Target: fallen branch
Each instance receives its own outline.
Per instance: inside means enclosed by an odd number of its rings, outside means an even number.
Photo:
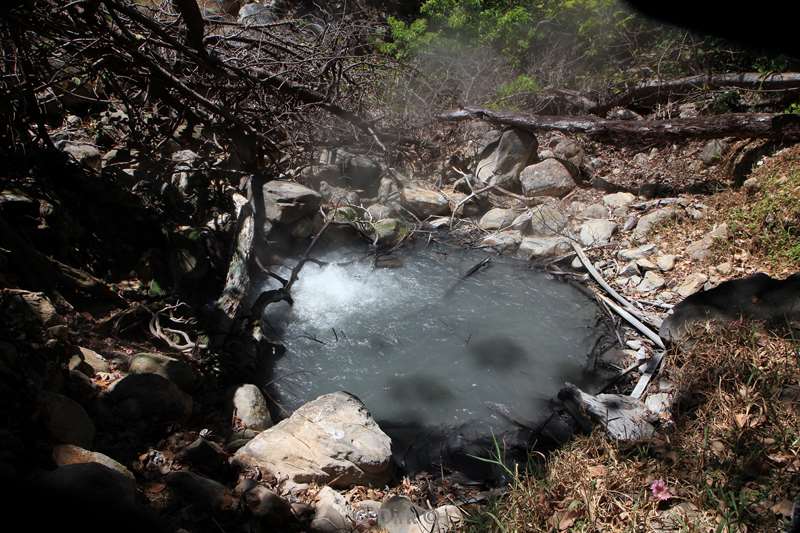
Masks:
[[[495,124],[515,127],[535,132],[551,130],[574,134],[579,133],[606,138],[629,138],[633,136],[642,139],[669,139],[734,137],[800,139],[800,116],[788,114],[750,113],[734,113],[704,117],[666,120],[649,120],[633,121],[600,119],[594,116],[539,116],[495,111],[474,107],[468,107],[439,115],[440,120],[454,122],[470,119],[482,120]]]
[[[598,296],[602,301],[644,335],[659,347],[664,349],[665,345],[659,336],[639,320],[632,314],[625,309],[618,305],[609,298],[599,293]]]

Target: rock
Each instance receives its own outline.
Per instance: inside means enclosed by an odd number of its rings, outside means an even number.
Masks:
[[[665,392],[650,393],[645,400],[645,406],[653,413],[657,415],[666,414],[670,413],[672,402],[672,394]]]
[[[570,264],[570,267],[575,270],[581,270],[585,269],[585,268],[581,260],[576,256],[572,260]]]
[[[315,223],[313,218],[311,216],[302,218],[291,225],[290,235],[295,239],[302,240],[311,237],[315,232]]]
[[[292,223],[306,216],[315,214],[319,208],[322,200],[321,195],[313,190],[294,182],[283,180],[273,180],[266,183],[263,187],[263,193],[266,219],[270,221],[284,223]]]
[[[140,353],[134,355],[128,370],[130,374],[143,374],[147,373],[156,374],[170,380],[183,390],[190,393],[195,388],[197,381],[197,375],[191,366],[187,363],[178,359],[157,353]]]
[[[649,162],[649,158],[647,154],[643,152],[635,154],[632,159],[632,163],[638,166],[642,167],[646,166]]]
[[[632,261],[627,263],[618,271],[617,275],[620,277],[626,277],[639,276],[641,273],[635,261]]]
[[[523,194],[529,197],[548,196],[563,197],[575,188],[576,184],[569,170],[559,161],[555,159],[547,159],[539,163],[524,168],[520,175],[520,181],[522,185]]]
[[[487,236],[481,241],[480,246],[482,248],[490,248],[501,254],[513,254],[518,248],[522,240],[522,235],[517,231],[509,230],[491,234]]]
[[[222,484],[209,478],[184,470],[169,473],[165,479],[168,486],[184,501],[200,508],[212,510],[223,510],[232,508],[235,501],[230,491]]]
[[[642,258],[635,261],[637,265],[642,271],[653,271],[659,269],[656,265],[646,258]]]
[[[382,204],[373,204],[367,207],[367,212],[373,221],[376,221],[388,218],[391,216],[392,212],[390,208]]]
[[[727,223],[722,223],[709,232],[700,239],[689,244],[686,249],[686,252],[691,259],[698,261],[705,261],[712,255],[712,248],[716,242],[726,240],[729,234]]]
[[[442,215],[449,213],[449,203],[446,196],[438,192],[417,187],[406,187],[402,190],[401,199],[402,204],[410,211],[420,218],[427,218],[431,216]]]
[[[704,165],[709,166],[716,164],[721,161],[723,155],[727,148],[727,143],[721,140],[714,139],[707,142],[701,152],[700,158]]]
[[[33,317],[43,328],[47,328],[58,325],[63,325],[65,322],[64,318],[60,316],[53,305],[44,293],[24,291],[13,290],[12,293],[15,299],[19,299]]]
[[[352,531],[355,520],[354,513],[352,509],[341,494],[329,487],[325,486],[317,493],[314,518],[311,523],[311,530],[320,533],[338,533],[346,531]]]
[[[47,490],[41,493],[56,495],[60,494],[69,495],[79,501],[89,509],[96,505],[109,504],[118,509],[120,505],[126,506],[135,504],[136,494],[136,485],[133,479],[115,470],[97,462],[67,464],[40,475],[34,481],[34,487]]]
[[[632,261],[649,256],[655,251],[656,247],[654,244],[647,244],[632,248],[620,250],[617,254],[620,259],[627,261]]]
[[[642,120],[643,118],[641,115],[629,109],[621,107],[616,107],[607,112],[606,117],[610,120]]]
[[[686,277],[683,282],[674,289],[679,295],[685,298],[698,291],[699,291],[708,280],[708,278],[705,274],[699,273],[693,273]]]
[[[184,448],[177,454],[177,458],[183,463],[188,464],[203,470],[210,471],[218,471],[223,469],[227,464],[227,455],[220,445],[201,436],[200,436]]]
[[[336,187],[332,186],[325,181],[322,181],[319,185],[319,192],[325,202],[326,203],[332,205],[360,205],[360,198],[357,192],[341,187]]]
[[[462,513],[456,506],[450,505],[441,506],[432,511],[415,505],[410,499],[404,496],[393,496],[382,505],[379,511],[378,525],[389,533],[442,533],[459,530],[464,524],[464,519]]]
[[[617,224],[613,221],[602,219],[594,219],[586,222],[581,226],[580,233],[580,240],[584,246],[591,246],[607,244],[617,229]]]
[[[676,255],[661,255],[656,258],[656,264],[660,270],[666,272],[671,270],[674,268],[676,260]]]
[[[626,232],[631,230],[635,227],[638,222],[638,216],[634,215],[630,215],[626,220],[623,225],[623,226],[622,230]]]
[[[273,426],[273,424],[267,403],[261,391],[256,385],[250,384],[244,384],[235,389],[232,399],[232,427],[234,432],[239,432],[246,429],[261,431]]]
[[[571,139],[563,139],[557,144],[553,150],[556,157],[567,160],[574,165],[579,168],[582,166],[585,156],[584,151],[579,143]]]
[[[94,372],[99,372],[108,373],[110,369],[108,361],[98,353],[85,347],[79,347],[80,356],[82,361],[86,364],[91,367]]]
[[[733,270],[733,266],[731,262],[728,261],[721,263],[714,268],[720,274],[724,276],[731,274]]]
[[[478,226],[482,229],[487,231],[492,230],[506,229],[511,225],[519,213],[511,209],[494,208],[486,212],[480,220]]]
[[[386,218],[373,223],[372,228],[378,244],[384,246],[391,246],[397,243],[408,234],[409,229],[403,221],[395,218]]]
[[[448,195],[448,202],[450,211],[454,211],[458,206],[458,211],[457,216],[470,217],[481,215],[484,211],[477,199],[474,197],[465,203],[459,206],[459,204],[467,199],[468,195],[460,192],[453,192]]]
[[[100,172],[102,168],[102,156],[98,148],[92,144],[68,141],[62,141],[55,144],[58,148],[69,155],[79,163],[89,168],[95,172]]]
[[[95,427],[93,422],[81,405],[66,396],[51,392],[43,392],[40,397],[43,422],[53,442],[76,445],[85,448],[91,448],[95,435]]]
[[[640,400],[625,395],[611,394],[599,394],[595,396],[585,393],[573,385],[569,384],[559,392],[558,397],[564,404],[567,409],[585,430],[591,430],[591,422],[601,424],[610,438],[625,442],[635,442],[649,439],[655,435],[655,429],[652,423],[656,418]]]
[[[98,394],[99,389],[88,375],[78,370],[70,370],[68,375],[67,384],[67,392],[69,396],[83,405],[88,405]]]
[[[633,234],[634,239],[641,240],[645,238],[654,228],[659,226],[663,223],[679,216],[680,210],[673,206],[666,206],[655,210],[641,217],[638,222]]]
[[[286,500],[274,492],[262,485],[257,485],[244,494],[245,505],[253,515],[261,518],[273,528],[284,530],[279,526],[287,527],[296,521],[291,504]]]
[[[572,250],[569,240],[563,237],[526,237],[523,238],[517,251],[517,256],[529,260],[536,258],[549,257],[560,255],[568,253]]]
[[[601,204],[596,203],[590,205],[581,211],[579,217],[586,219],[602,219],[607,218],[610,214],[608,208]]]
[[[635,201],[637,197],[633,194],[628,192],[618,192],[610,194],[604,195],[602,200],[605,205],[612,209],[627,207]]]
[[[538,145],[536,139],[533,135],[523,130],[510,129],[503,132],[498,141],[489,144],[481,151],[475,174],[480,181],[487,184],[498,184],[502,186],[508,186],[516,181],[522,170],[534,158]]]
[[[742,189],[749,195],[753,195],[759,191],[761,187],[759,180],[755,177],[751,177],[746,179],[742,185]]]
[[[238,19],[239,23],[249,25],[259,25],[268,24],[277,20],[274,13],[270,6],[259,3],[248,3],[241,6],[238,13]]]
[[[523,225],[522,233],[527,235],[542,236],[550,236],[561,235],[565,233],[569,221],[563,211],[556,206],[548,204],[544,204],[531,208],[527,213],[529,220],[528,226]],[[519,217],[512,224],[512,228],[521,224]]]
[[[399,199],[400,195],[399,189],[396,183],[392,178],[385,177],[380,180],[377,196],[380,203],[387,204],[391,201]]]
[[[666,284],[664,278],[652,270],[646,272],[641,282],[636,287],[638,292],[643,293],[651,292],[661,288]]]
[[[352,154],[343,150],[338,150],[336,160],[340,166],[343,178],[347,184],[356,188],[374,191],[382,170],[380,164],[365,156],[356,154]]]
[[[122,378],[111,384],[102,398],[113,411],[115,415],[129,421],[152,422],[171,422],[184,420],[191,416],[192,408],[192,398],[185,393],[173,382],[157,374],[148,373],[144,374],[131,374]]]
[[[297,409],[294,414],[271,428],[264,431],[235,453],[233,461],[242,466],[256,466],[270,473],[279,479],[285,479],[295,483],[311,483],[330,484],[335,487],[347,487],[357,484],[369,484],[384,485],[391,473],[391,440],[377,425],[361,401],[344,391],[321,396]],[[297,442],[305,443],[303,447],[297,447]]]
[[[53,460],[59,466],[63,466],[73,464],[98,463],[119,473],[135,482],[135,477],[125,466],[111,458],[101,453],[90,451],[75,445],[67,444],[54,446],[53,451]]]

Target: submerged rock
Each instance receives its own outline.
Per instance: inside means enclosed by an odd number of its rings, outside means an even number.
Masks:
[[[321,396],[297,409],[294,414],[271,428],[264,431],[235,453],[233,461],[243,467],[256,466],[270,473],[279,479],[300,483],[314,482],[339,487],[347,487],[357,484],[384,485],[391,473],[391,440],[378,426],[360,400],[344,391]]]

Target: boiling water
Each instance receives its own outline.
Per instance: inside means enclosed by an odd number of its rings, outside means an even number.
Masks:
[[[431,431],[441,434],[467,427],[472,435],[499,435],[514,426],[533,424],[549,412],[549,403],[566,381],[584,383],[591,353],[598,339],[598,308],[582,290],[519,263],[497,258],[468,277],[462,277],[486,255],[463,250],[438,248],[411,251],[400,268],[373,268],[369,261],[326,265],[306,264],[292,291],[294,305],[270,305],[265,320],[268,332],[286,347],[286,353],[276,360],[268,378],[273,395],[287,412],[322,394],[342,390],[353,393],[363,401],[384,430],[393,438],[413,427],[412,436]],[[346,261],[351,256],[341,252],[318,258],[329,262]]]

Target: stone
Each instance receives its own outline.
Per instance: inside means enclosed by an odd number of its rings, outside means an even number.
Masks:
[[[378,513],[378,524],[382,530],[391,533],[443,533],[460,530],[464,523],[464,518],[460,510],[455,505],[444,505],[433,510],[425,509],[416,505],[408,498],[404,496],[393,496],[382,505]]]
[[[436,191],[411,186],[403,189],[401,195],[401,201],[404,206],[415,215],[420,218],[427,218],[431,216],[444,215],[449,212],[449,202],[446,196]]]
[[[636,261],[637,266],[643,271],[651,271],[658,270],[657,265],[645,258],[641,258]]]
[[[527,235],[542,236],[548,236],[563,235],[566,231],[569,222],[567,217],[562,210],[556,206],[548,204],[544,204],[531,208],[527,213],[529,220],[527,226],[523,225],[522,233]],[[512,223],[512,227],[518,226],[520,222],[519,218]]]
[[[618,272],[617,275],[620,277],[626,277],[639,276],[641,273],[635,261],[630,261],[623,266]]]
[[[567,160],[577,167],[581,167],[584,162],[585,156],[584,151],[579,143],[571,139],[563,139],[557,144],[553,150],[556,157]]]
[[[227,455],[220,445],[201,436],[200,436],[184,448],[177,454],[177,458],[183,463],[195,466],[201,469],[211,471],[218,471],[223,469],[227,464]]]
[[[92,144],[68,141],[62,141],[55,144],[58,148],[72,157],[76,161],[94,171],[99,173],[102,168],[102,155],[98,148]]]
[[[463,204],[460,203],[469,197],[466,193],[455,191],[447,195],[448,199],[449,209],[454,212],[457,207],[458,209],[457,216],[467,217],[480,216],[484,211],[476,197],[471,198]]]
[[[731,274],[733,270],[733,266],[731,262],[728,261],[721,263],[714,268],[720,274],[724,276]]]
[[[581,270],[585,269],[585,268],[581,260],[576,256],[572,260],[570,264],[570,267],[575,270]]]
[[[131,471],[120,463],[109,457],[101,453],[87,450],[79,446],[67,444],[53,446],[53,459],[56,465],[63,466],[73,464],[94,463],[98,463],[111,469],[135,481],[135,477]]]
[[[149,373],[143,374],[130,374],[116,381],[110,385],[103,397],[104,402],[112,409],[115,415],[129,421],[154,422],[172,422],[186,420],[192,414],[192,398],[180,389],[176,384],[160,375]]]
[[[347,487],[357,484],[384,485],[391,475],[391,439],[382,431],[359,399],[345,392],[337,392],[324,395],[300,407],[288,418],[261,433],[234,454],[233,462],[243,467],[256,466],[278,478],[296,483],[310,483],[329,484],[334,487]],[[302,442],[304,446],[298,447],[297,442]]]
[[[714,139],[707,142],[700,154],[700,158],[705,166],[711,166],[720,162],[724,153],[727,149],[727,143],[721,140]]]
[[[590,246],[601,245],[609,243],[613,235],[616,231],[618,227],[616,223],[612,221],[603,219],[594,219],[586,222],[581,226],[580,233],[580,240],[584,246]]]
[[[116,509],[121,505],[134,505],[136,498],[136,485],[133,479],[115,470],[97,462],[67,464],[39,475],[34,481],[34,487],[44,490],[38,494],[70,494],[85,505],[110,504]]]
[[[273,222],[292,223],[306,216],[315,214],[319,209],[322,199],[321,195],[313,190],[297,183],[285,180],[273,180],[266,183],[263,187],[263,194],[266,219]]]
[[[604,195],[602,200],[605,205],[612,209],[627,207],[635,201],[637,197],[633,194],[628,192],[618,192]]]
[[[325,486],[319,492],[316,497],[315,512],[314,517],[311,523],[311,530],[315,532],[324,533],[339,533],[345,531],[351,531],[355,521],[354,512],[343,496],[332,488]]]
[[[525,167],[520,174],[520,181],[522,186],[523,194],[529,197],[548,196],[563,197],[575,188],[576,184],[570,172],[565,165],[556,159],[547,159],[539,163]]]
[[[80,356],[82,361],[86,364],[91,367],[94,372],[100,372],[107,373],[111,370],[108,361],[101,355],[94,351],[84,347],[79,347]]]
[[[302,218],[291,225],[290,233],[292,238],[300,240],[306,239],[312,236],[315,232],[316,226],[313,218],[311,216]]]
[[[157,374],[171,381],[180,387],[184,391],[191,392],[195,387],[197,383],[197,376],[193,368],[187,363],[178,359],[158,353],[140,353],[133,356],[128,370],[130,374],[143,374],[148,373]]]
[[[522,236],[519,231],[507,230],[491,234],[483,238],[480,244],[480,248],[490,248],[501,254],[513,254],[518,248],[522,240]]]
[[[268,24],[276,20],[275,14],[270,6],[255,2],[253,3],[247,3],[241,6],[238,13],[238,19],[239,23],[247,25],[259,25]]]
[[[511,209],[493,208],[484,214],[477,225],[482,229],[487,231],[494,230],[505,229],[511,226],[511,225],[518,215],[518,212]]]
[[[319,185],[319,192],[325,203],[336,206],[353,205],[360,205],[360,198],[357,192],[348,189],[343,187],[336,187],[331,185],[325,181],[321,181]]]
[[[656,416],[648,410],[642,401],[626,395],[612,394],[589,395],[570,383],[558,393],[558,397],[584,430],[589,431],[592,423],[601,424],[610,438],[624,442],[637,442],[651,439],[655,434],[655,428],[652,423],[656,420]]]
[[[633,237],[638,240],[644,239],[652,230],[666,222],[679,216],[680,210],[673,206],[666,206],[655,210],[639,218],[638,222],[633,232]]]
[[[486,184],[496,184],[507,187],[516,182],[522,170],[535,156],[538,145],[535,137],[530,133],[523,130],[510,129],[503,132],[497,140],[486,145],[479,155],[479,161],[476,168],[475,175],[482,182]]]
[[[244,384],[237,387],[232,398],[232,429],[236,432],[246,429],[261,431],[273,426],[273,422],[268,407],[267,403],[260,389],[255,384]]]
[[[672,401],[672,395],[668,392],[649,393],[645,400],[645,406],[652,412],[658,415],[664,414],[668,414],[671,409]]]
[[[666,272],[671,270],[674,268],[676,260],[676,255],[661,255],[656,258],[656,264],[661,271]]]
[[[608,208],[601,204],[596,203],[590,205],[581,211],[579,217],[586,219],[602,219],[607,218],[610,214]]]
[[[647,293],[664,287],[665,283],[664,278],[654,271],[652,270],[646,272],[641,282],[636,287],[637,291],[641,293]]]
[[[754,177],[750,177],[744,181],[742,185],[742,189],[749,195],[753,195],[758,192],[761,188],[760,182],[759,182],[758,178]]]
[[[83,405],[89,405],[98,394],[99,388],[88,375],[81,371],[77,370],[70,370],[68,376],[66,386],[66,391],[70,398],[74,399],[79,403]]]
[[[643,152],[635,154],[632,159],[632,163],[638,166],[642,167],[646,166],[649,162],[649,158],[647,154]]]
[[[387,204],[391,201],[400,198],[400,192],[396,182],[393,178],[385,177],[380,180],[377,196],[379,202]]]
[[[227,487],[216,481],[186,470],[170,472],[165,478],[167,484],[173,492],[177,494],[182,500],[199,508],[219,511],[229,509],[233,507],[235,500]]]
[[[683,280],[683,282],[674,289],[680,296],[685,298],[699,291],[708,280],[708,278],[705,274],[699,273],[692,273]]]
[[[82,406],[73,400],[63,395],[51,392],[43,392],[40,397],[42,418],[49,435],[54,442],[65,444],[71,444],[90,449],[95,436],[95,425]]]
[[[700,239],[689,244],[686,249],[687,255],[692,259],[698,261],[704,261],[710,258],[712,254],[712,249],[715,243],[727,239],[729,235],[728,227],[726,223],[722,223],[710,231]]]
[[[388,207],[382,204],[373,204],[367,207],[367,212],[371,218],[371,220],[376,221],[388,218],[392,215],[392,210]]]
[[[538,258],[549,257],[560,255],[568,253],[572,250],[569,240],[563,237],[524,237],[521,242],[517,252],[517,256],[527,260]]]
[[[262,485],[256,485],[244,494],[244,502],[251,514],[261,518],[267,523],[275,529],[282,529],[277,526],[286,526],[296,521],[291,505],[288,501],[266,487]]]
[[[408,234],[409,229],[402,220],[394,218],[387,218],[373,222],[372,227],[377,244],[384,246],[391,246],[397,243]]]

